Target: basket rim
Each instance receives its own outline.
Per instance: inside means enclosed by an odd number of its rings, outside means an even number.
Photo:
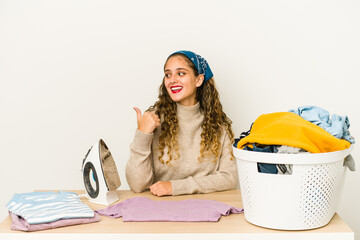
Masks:
[[[250,151],[239,149],[233,146],[233,153],[237,160],[240,161],[259,162],[263,163],[278,164],[303,164],[301,165],[308,164],[322,164],[335,162],[339,161],[343,161],[353,150],[355,144],[351,144],[351,146],[344,150],[331,152],[321,153],[310,153],[288,154],[281,154],[262,152],[258,152]]]

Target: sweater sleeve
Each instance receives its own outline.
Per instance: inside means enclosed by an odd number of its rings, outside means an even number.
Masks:
[[[137,192],[141,192],[150,187],[153,182],[154,176],[153,169],[151,161],[152,154],[151,153],[151,147],[153,136],[153,134],[146,134],[136,129],[134,139],[130,146],[130,157],[127,163],[126,168],[126,178],[129,185],[132,191]]]
[[[219,159],[219,165],[217,170],[211,174],[207,175],[200,175],[190,176],[184,179],[176,180],[171,180],[173,191],[173,195],[191,194],[198,193],[207,193],[227,190],[234,189],[238,188],[239,181],[237,168],[236,159],[231,159],[232,155],[232,149],[231,142],[227,134],[225,134],[221,155]]]

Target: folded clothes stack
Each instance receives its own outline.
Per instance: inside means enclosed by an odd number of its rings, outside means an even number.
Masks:
[[[235,139],[234,147],[250,151],[278,153],[323,153],[343,150],[349,148],[351,144],[355,143],[354,139],[350,134],[349,130],[350,124],[347,116],[342,117],[335,114],[330,117],[329,112],[321,108],[313,106],[306,106],[285,112],[278,112],[260,115],[252,125],[250,130],[242,133],[239,139]],[[259,172],[278,174],[291,174],[291,166],[285,166],[281,164],[276,165],[272,164],[259,163],[258,168]]]
[[[44,192],[35,192],[15,194],[13,196],[6,206],[12,219],[12,223],[11,230],[32,231],[36,231],[60,227],[94,222],[98,222],[100,219],[99,215],[89,208],[86,204],[82,203],[77,194],[72,192],[61,191],[57,192],[49,191]]]

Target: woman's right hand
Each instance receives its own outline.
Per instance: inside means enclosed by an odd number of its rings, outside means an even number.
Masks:
[[[136,107],[132,108],[136,111],[137,115],[137,120],[138,130],[139,130],[144,133],[149,134],[153,133],[153,132],[156,128],[160,126],[160,120],[158,116],[158,115],[153,112],[145,112],[142,116],[141,110],[138,108]]]

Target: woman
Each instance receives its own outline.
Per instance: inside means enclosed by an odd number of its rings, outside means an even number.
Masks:
[[[143,114],[135,107],[138,125],[133,142],[130,146],[130,158],[126,167],[126,175],[128,184],[133,191],[138,192],[150,188],[151,193],[157,196],[202,193],[235,189],[238,184],[238,176],[236,162],[232,153],[232,144],[234,136],[231,127],[231,121],[222,110],[222,106],[219,100],[219,96],[214,83],[213,75],[209,66],[205,59],[191,51],[179,51],[170,55],[166,61],[164,68],[164,78],[159,90],[159,100]]]

